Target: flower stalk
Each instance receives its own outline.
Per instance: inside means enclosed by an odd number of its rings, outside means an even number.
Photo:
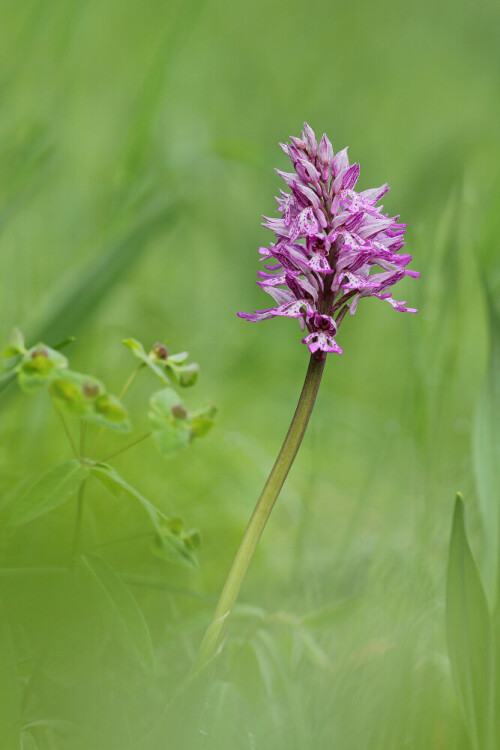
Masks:
[[[191,671],[193,677],[201,671],[218,653],[222,645],[227,623],[235,604],[244,579],[260,538],[301,444],[313,409],[323,373],[326,357],[322,352],[311,355],[304,383],[293,418],[279,454],[272,469],[251,517],[231,567],[217,604],[210,624],[203,639],[198,655]]]

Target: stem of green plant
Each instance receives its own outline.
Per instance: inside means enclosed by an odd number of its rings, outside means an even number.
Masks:
[[[84,456],[85,454],[85,440],[86,434],[87,422],[81,419],[80,424],[80,456]]]
[[[72,437],[69,429],[63,414],[54,401],[51,396],[51,401],[54,407],[54,408],[60,419],[64,430],[69,442],[75,456],[80,461],[80,456],[75,443]]]
[[[145,366],[141,363],[129,376],[126,381],[118,397],[120,401],[122,401],[132,385],[140,370]],[[101,428],[97,435],[90,451],[90,456],[94,455],[102,439],[106,430],[105,427],[101,427]]]
[[[103,463],[127,451],[152,435],[152,432],[147,432],[149,433],[144,434],[131,443],[130,443],[123,447],[99,460],[99,463]]]
[[[286,478],[296,456],[306,430],[319,388],[325,364],[325,359],[312,354],[300,397],[286,437],[249,522],[231,567],[210,623],[189,676],[194,677],[216,657],[220,651],[227,623],[239,594],[243,581],[263,531]]]
[[[79,552],[80,545],[84,498],[86,480],[84,480],[80,486],[77,498],[77,508],[74,533],[71,554],[71,566],[74,566],[76,556]]]

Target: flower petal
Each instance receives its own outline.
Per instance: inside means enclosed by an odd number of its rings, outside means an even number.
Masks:
[[[319,350],[328,353],[333,353],[342,354],[343,351],[329,332],[312,332],[302,339],[302,343],[307,344],[311,353],[314,353]]]

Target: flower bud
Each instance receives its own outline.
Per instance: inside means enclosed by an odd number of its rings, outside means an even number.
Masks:
[[[318,147],[314,132],[310,126],[305,122],[304,125],[304,129],[302,132],[302,137],[306,144],[307,151],[310,157],[316,156]]]
[[[37,357],[49,358],[49,354],[47,350],[43,347],[38,347],[40,348],[34,349],[31,353],[31,359],[35,360]]]
[[[179,403],[180,404],[175,404],[171,409],[172,416],[176,419],[186,419],[188,415],[188,413],[186,409],[183,405]]]
[[[87,398],[92,399],[96,398],[99,394],[100,389],[98,384],[92,384],[89,382],[84,382],[82,389],[83,395]]]
[[[153,345],[150,355],[151,359],[162,360],[168,360],[168,349],[162,342],[158,342]]]
[[[320,142],[318,155],[321,166],[321,175],[323,180],[326,181],[329,179],[330,165],[332,162],[334,157],[332,144],[324,133]]]

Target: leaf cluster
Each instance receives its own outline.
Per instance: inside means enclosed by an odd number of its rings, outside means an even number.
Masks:
[[[132,428],[128,412],[121,401],[140,369],[148,368],[161,381],[163,388],[153,393],[149,401],[148,417],[154,442],[163,456],[170,458],[197,438],[206,435],[213,426],[216,410],[212,403],[194,410],[189,409],[172,386],[189,387],[195,384],[199,371],[198,363],[188,363],[188,352],[170,355],[165,344],[156,343],[148,353],[138,341],[128,338],[124,342],[140,363],[127,381],[120,398],[109,393],[102,382],[93,376],[70,370],[68,359],[60,350],[68,340],[53,348],[41,342],[27,349],[21,330],[15,329],[8,344],[1,353],[5,377],[15,378],[24,393],[33,394],[45,389],[59,412],[79,418],[81,427],[84,422],[96,423],[101,429],[93,443],[96,450],[105,427],[117,432],[130,432]],[[63,422],[76,457],[53,467],[24,490],[13,505],[9,520],[10,527],[20,526],[42,516],[59,507],[84,490],[89,479],[94,478],[115,496],[124,494],[136,501],[146,513],[151,524],[151,549],[155,555],[167,561],[194,567],[198,564],[194,553],[200,542],[199,531],[185,528],[181,518],[170,519],[104,460],[85,455],[83,439],[79,453],[63,417]],[[136,441],[116,452],[121,453],[135,445]]]
[[[16,377],[19,386],[25,393],[32,394],[45,388],[56,405],[70,414],[84,420],[96,423],[113,430],[121,432],[130,432],[131,428],[127,410],[118,398],[107,391],[103,383],[95,377],[71,370],[67,357],[60,352],[58,348],[52,348],[41,342],[30,348],[26,348],[23,336],[19,329],[15,329],[8,344],[1,353],[5,372]]]
[[[187,351],[171,355],[165,345],[159,342],[153,345],[148,354],[143,345],[135,339],[125,339],[123,343],[141,363],[139,367],[147,367],[166,387],[151,396],[148,415],[155,442],[161,454],[165,457],[171,457],[184,448],[196,438],[205,436],[213,426],[217,408],[212,404],[207,404],[196,410],[189,410],[177,392],[172,386],[176,385],[185,388],[193,386],[197,381],[199,370],[199,364],[187,362],[189,356]]]

